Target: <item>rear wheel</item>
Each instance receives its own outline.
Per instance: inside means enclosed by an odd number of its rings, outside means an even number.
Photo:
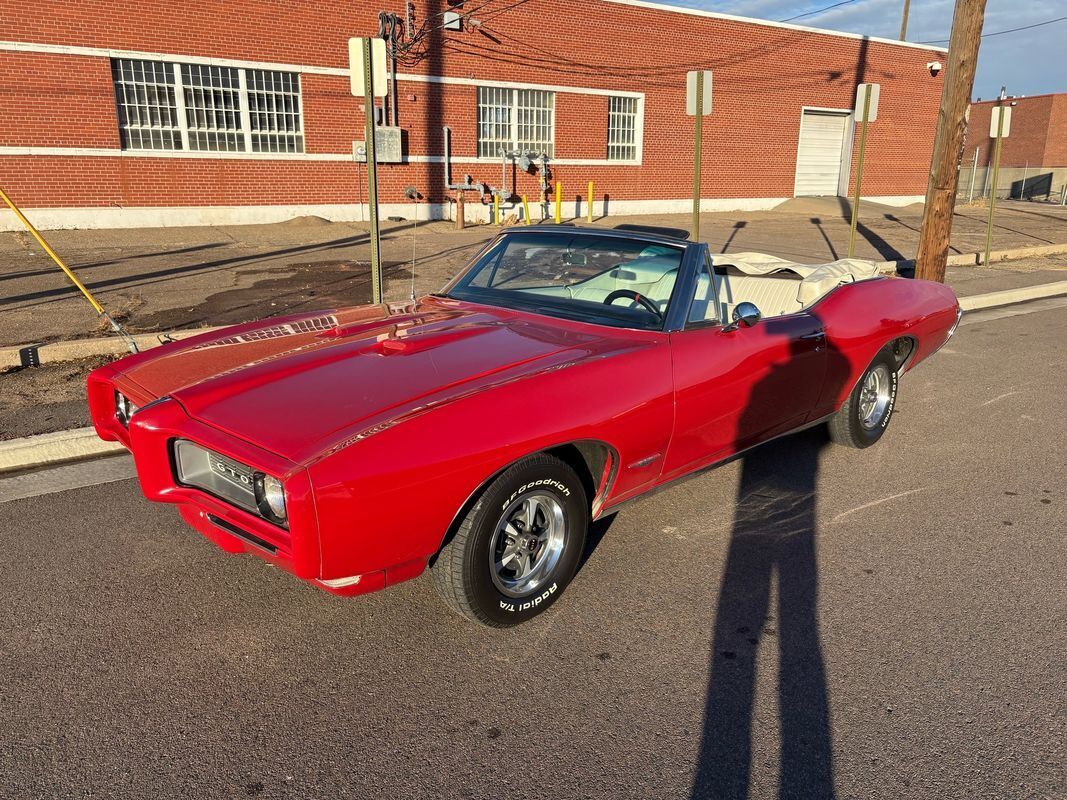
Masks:
[[[543,454],[526,458],[504,471],[486,488],[460,522],[452,539],[444,545],[431,569],[435,584],[449,607],[473,621],[493,627],[508,627],[528,620],[551,606],[574,576],[585,542],[589,521],[589,508],[582,482],[571,467],[555,457]]]
[[[895,405],[899,379],[895,361],[888,352],[883,351],[875,358],[842,406],[831,419],[828,426],[831,438],[835,443],[856,448],[866,448],[878,441],[889,424]]]

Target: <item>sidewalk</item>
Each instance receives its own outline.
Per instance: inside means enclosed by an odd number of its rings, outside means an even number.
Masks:
[[[366,302],[369,298],[369,247],[364,225],[303,218],[276,225],[96,231],[58,231],[47,234],[50,241],[110,311],[136,332],[226,324],[290,312]],[[26,233],[2,233],[0,241],[0,346],[81,338],[104,333],[94,312]],[[703,214],[701,234],[715,252],[760,251],[803,262],[823,262],[846,255],[849,230],[848,210],[836,199],[795,199],[772,211]],[[410,295],[413,236],[416,255],[416,292],[438,290],[498,229],[479,225],[457,232],[451,222],[405,222],[384,225],[385,298],[398,301]],[[895,209],[865,202],[858,231],[856,257],[884,260],[914,257],[922,206]],[[998,207],[994,250],[1067,242],[1067,207],[1007,201]],[[961,295],[1063,279],[1067,257],[1052,257],[990,268],[951,268],[947,280]],[[985,207],[972,206],[959,209],[952,234],[954,252],[973,252],[984,247]],[[688,228],[688,215],[655,215],[640,217],[612,217],[595,222],[609,227],[625,222]]]

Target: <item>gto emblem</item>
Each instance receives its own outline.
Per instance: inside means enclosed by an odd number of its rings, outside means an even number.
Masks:
[[[212,466],[217,472],[225,477],[235,480],[247,485],[251,483],[250,478],[246,475],[240,473],[232,468],[220,463],[216,463]]]

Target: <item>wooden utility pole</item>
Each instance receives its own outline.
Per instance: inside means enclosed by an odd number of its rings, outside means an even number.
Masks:
[[[966,121],[973,84],[984,16],[985,0],[957,0],[950,37],[941,102],[934,142],[932,160],[916,262],[916,277],[943,282],[945,273],[959,173],[958,169],[966,131]]]
[[[901,29],[899,38],[901,41],[905,41],[906,37],[909,13],[910,5],[910,0],[904,0]]]

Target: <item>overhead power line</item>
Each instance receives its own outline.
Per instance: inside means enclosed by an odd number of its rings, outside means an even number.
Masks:
[[[982,34],[982,38],[1012,33],[1044,26],[1067,20],[1067,16],[1065,16],[1029,25],[993,32]],[[916,42],[919,44],[937,44],[949,42],[948,38],[940,40],[931,40]]]
[[[786,19],[780,20],[778,22],[788,22],[806,17],[811,16],[842,6],[856,2],[859,0],[843,0],[843,1],[818,9],[802,13]]]

